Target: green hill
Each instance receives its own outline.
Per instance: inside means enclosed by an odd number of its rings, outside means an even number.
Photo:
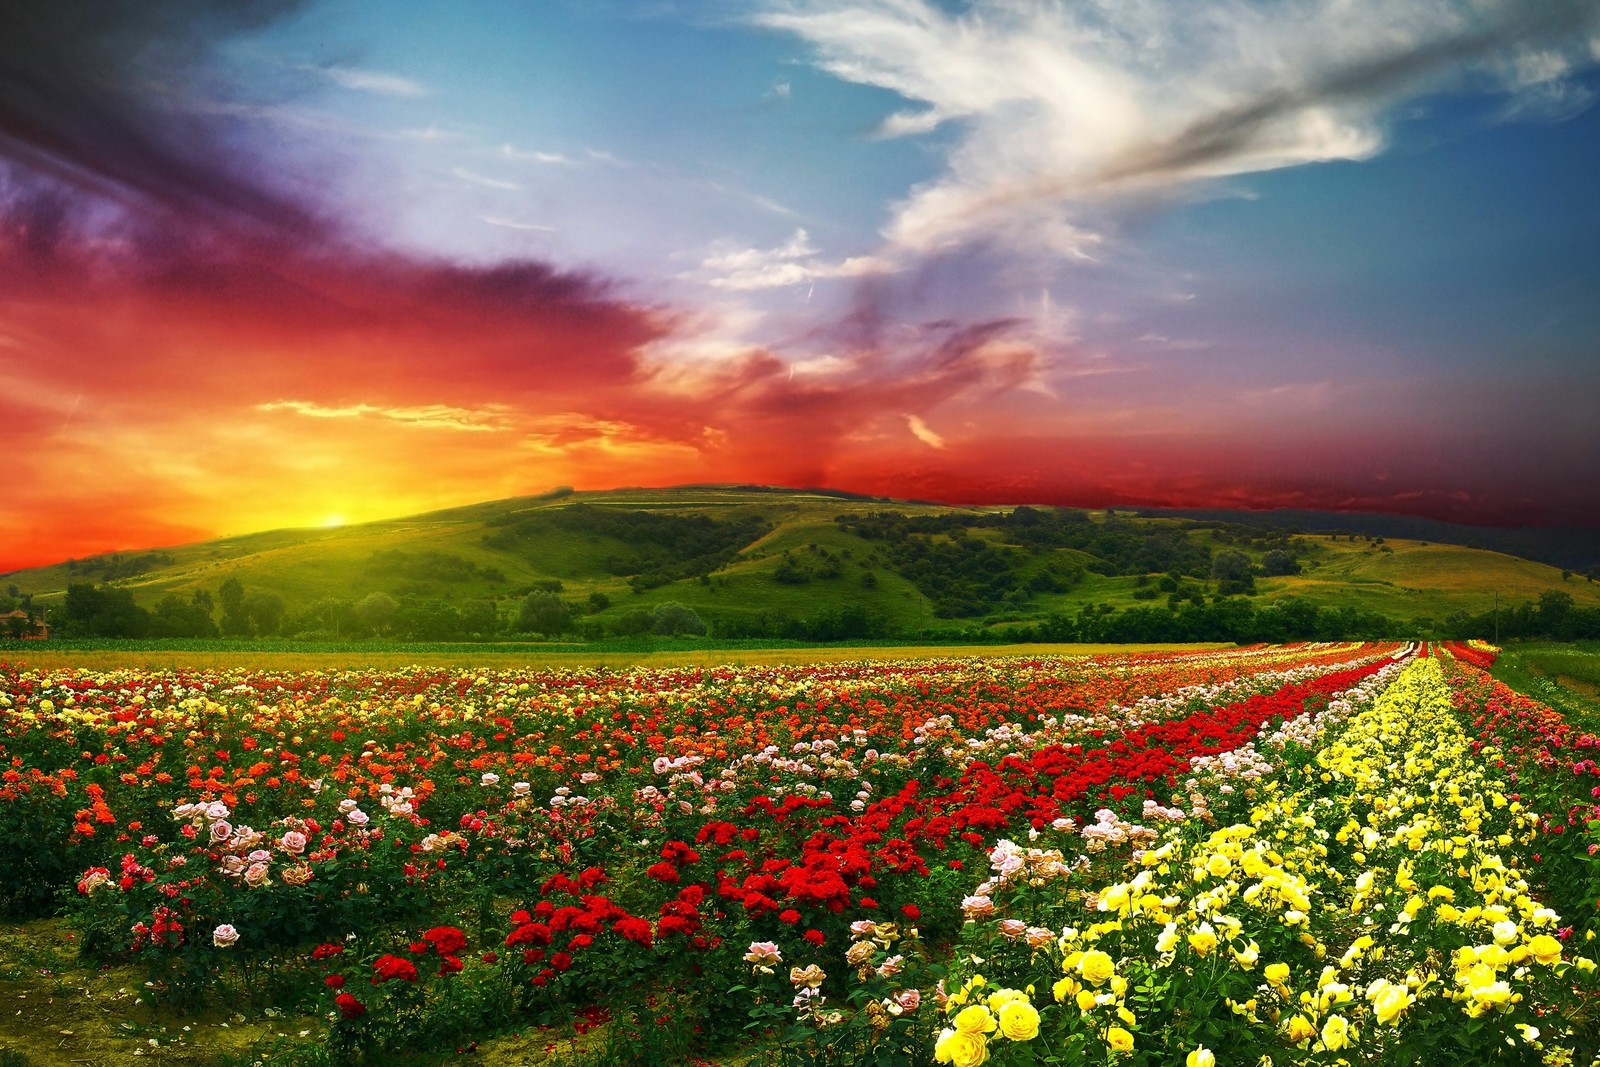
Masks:
[[[60,629],[70,584],[124,590],[140,608],[177,619],[177,606],[209,598],[208,616],[224,619],[223,583],[236,582],[258,629],[288,635],[355,637],[369,630],[434,638],[505,632],[530,593],[550,592],[568,607],[571,628],[592,637],[645,629],[658,606],[673,601],[693,608],[718,636],[876,637],[980,626],[1008,630],[1054,618],[1125,614],[1135,608],[1194,611],[1227,593],[1242,593],[1257,610],[1294,600],[1353,618],[1378,615],[1425,631],[1451,617],[1489,612],[1497,592],[1502,610],[1554,591],[1570,595],[1575,609],[1600,609],[1600,585],[1543,564],[1469,547],[1343,535],[1300,535],[1225,522],[1044,508],[960,508],[782,488],[708,486],[590,492],[562,491],[347,527],[278,531],[75,561],[5,575],[11,602],[47,608]],[[1243,556],[1243,574],[1224,575]]]

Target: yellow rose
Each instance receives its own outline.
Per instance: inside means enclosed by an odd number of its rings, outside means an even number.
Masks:
[[[1215,947],[1218,942],[1214,931],[1210,925],[1203,923],[1187,936],[1188,943],[1201,956],[1208,955]]]
[[[1062,978],[1054,984],[1053,989],[1054,1000],[1058,1003],[1063,1003],[1069,998],[1074,996],[1081,988],[1073,978]]]
[[[978,1067],[988,1059],[987,1043],[982,1035],[951,1029],[944,1029],[935,1043],[934,1053],[936,1062],[952,1064],[956,1067]]]
[[[1119,1026],[1111,1026],[1106,1033],[1106,1041],[1113,1050],[1120,1053],[1130,1052],[1134,1046],[1134,1037],[1130,1032]]]
[[[1381,979],[1373,984],[1368,994],[1378,1021],[1383,1024],[1393,1023],[1404,1010],[1411,1006],[1415,999],[1404,986],[1396,985]]]
[[[960,1032],[971,1034],[985,1034],[994,1032],[997,1024],[993,1015],[985,1005],[975,1004],[962,1009],[953,1019],[953,1025]]]
[[[1263,973],[1267,981],[1275,985],[1282,985],[1286,983],[1290,973],[1290,967],[1285,963],[1278,962],[1267,965],[1264,969]]]
[[[1232,870],[1232,863],[1226,856],[1219,854],[1212,854],[1205,865],[1208,873],[1217,878],[1225,877]]]
[[[1207,1048],[1202,1046],[1187,1054],[1185,1061],[1185,1067],[1215,1067],[1216,1061],[1214,1054]]]
[[[1546,934],[1540,934],[1531,939],[1527,947],[1537,962],[1547,965],[1553,965],[1561,959],[1562,946],[1558,940]]]
[[[1087,1012],[1093,1008],[1096,1002],[1095,995],[1092,991],[1085,989],[1081,989],[1075,996],[1075,1002],[1082,1012]]]
[[[1095,986],[1099,986],[1115,973],[1115,964],[1109,955],[1099,950],[1090,950],[1084,954],[1078,963],[1078,970],[1085,980]]]
[[[1026,1000],[1028,995],[1019,990],[1007,988],[1002,988],[991,994],[987,999],[987,1004],[991,1011],[998,1015],[1002,1008],[1008,1003],[1018,1000]]]
[[[1290,1019],[1287,1026],[1289,1040],[1293,1043],[1298,1044],[1315,1036],[1317,1032],[1315,1025],[1304,1016],[1297,1014]]]
[[[999,1032],[1010,1040],[1023,1041],[1031,1040],[1039,1034],[1040,1013],[1026,999],[1010,1001],[1000,1008],[998,1019]]]
[[[1347,1020],[1338,1015],[1330,1015],[1325,1021],[1321,1034],[1323,1044],[1330,1051],[1339,1051],[1353,1043],[1353,1037],[1350,1033]]]

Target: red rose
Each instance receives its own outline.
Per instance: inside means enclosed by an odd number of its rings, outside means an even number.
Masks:
[[[341,992],[336,997],[336,1003],[343,1019],[353,1019],[365,1014],[367,1009],[363,1003],[350,994]]]
[[[415,983],[419,977],[417,969],[411,961],[391,954],[385,954],[374,961],[374,983],[378,984],[397,979]]]
[[[423,933],[423,940],[442,956],[452,956],[458,954],[467,944],[465,935],[460,929],[450,926],[438,926]]]

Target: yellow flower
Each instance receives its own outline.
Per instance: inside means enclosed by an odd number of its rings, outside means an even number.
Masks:
[[[1535,960],[1541,964],[1552,965],[1558,962],[1561,958],[1562,946],[1558,940],[1546,934],[1540,934],[1532,938],[1527,947]]]
[[[1216,1061],[1214,1054],[1207,1048],[1202,1046],[1187,1054],[1185,1061],[1185,1067],[1215,1067]]]
[[[1415,999],[1405,986],[1393,984],[1383,979],[1378,979],[1369,987],[1368,994],[1378,1021],[1383,1024],[1393,1023],[1404,1010],[1411,1006]]]
[[[1090,1010],[1094,1007],[1096,1002],[1095,995],[1092,991],[1086,989],[1082,989],[1075,995],[1075,1001],[1080,1010],[1086,1012]]]
[[[1187,939],[1191,947],[1201,956],[1208,955],[1216,946],[1217,940],[1214,930],[1208,923],[1202,923],[1194,931],[1189,934]]]
[[[1040,1014],[1026,999],[1009,1001],[1000,1008],[998,1018],[999,1031],[1007,1038],[1016,1041],[1027,1041],[1037,1036],[1039,1032]]]
[[[987,1005],[991,1011],[998,1015],[1002,1008],[1008,1003],[1019,1000],[1027,1001],[1027,994],[1015,989],[1002,988],[989,995],[987,999]]]
[[[1067,977],[1061,979],[1054,984],[1052,992],[1057,1003],[1063,1003],[1069,998],[1074,996],[1081,988],[1074,979]]]
[[[1106,1041],[1113,1050],[1119,1052],[1130,1052],[1134,1046],[1134,1037],[1130,1032],[1119,1026],[1111,1026],[1106,1033]]]
[[[1348,1022],[1340,1015],[1330,1015],[1325,1021],[1321,1034],[1323,1044],[1330,1051],[1339,1051],[1353,1043],[1353,1036],[1350,1032]]]
[[[952,1064],[956,1067],[978,1067],[988,1059],[987,1042],[981,1034],[946,1028],[942,1031],[935,1044],[934,1053],[936,1062]]]
[[[1078,963],[1078,970],[1085,980],[1096,987],[1115,974],[1115,964],[1109,955],[1099,950],[1090,950],[1084,954]]]
[[[1290,1019],[1287,1025],[1288,1037],[1291,1042],[1298,1044],[1315,1036],[1317,1032],[1315,1025],[1304,1016],[1297,1014]]]
[[[1267,965],[1264,969],[1263,973],[1267,981],[1275,985],[1285,984],[1290,974],[1290,967],[1285,963],[1277,962]]]
[[[962,1009],[953,1019],[953,1026],[960,1032],[971,1034],[983,1034],[992,1033],[996,1028],[996,1019],[985,1005],[974,1004]]]
[[[1219,854],[1214,854],[1207,860],[1206,869],[1208,873],[1217,878],[1225,877],[1232,870],[1232,863],[1226,856]]]

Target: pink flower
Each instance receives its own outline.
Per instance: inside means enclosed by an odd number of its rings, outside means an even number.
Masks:
[[[306,835],[299,831],[291,830],[283,835],[279,843],[286,852],[297,856],[303,853],[308,843]]]
[[[214,946],[218,948],[229,948],[238,941],[240,936],[235,928],[229,924],[221,924],[214,929],[213,936]]]

